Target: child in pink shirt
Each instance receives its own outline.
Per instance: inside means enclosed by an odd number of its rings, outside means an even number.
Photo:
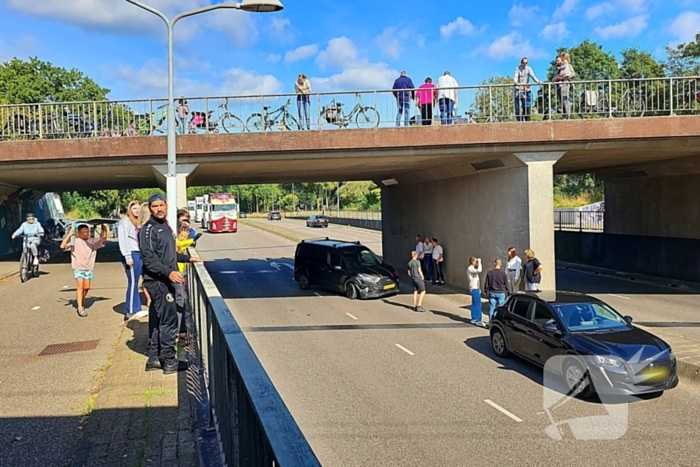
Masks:
[[[90,238],[90,226],[87,224],[79,224],[77,235],[72,245],[67,244],[71,238],[76,235],[75,230],[71,229],[61,243],[61,249],[71,252],[71,263],[77,285],[76,291],[77,297],[77,312],[80,317],[87,317],[87,313],[84,308],[84,302],[91,285],[94,274],[94,269],[97,250],[105,246],[107,235],[107,229],[106,225],[102,225],[102,234],[100,238]]]

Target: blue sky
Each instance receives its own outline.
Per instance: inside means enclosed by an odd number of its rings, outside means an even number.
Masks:
[[[300,71],[310,77],[314,91],[387,89],[404,68],[418,84],[428,75],[434,79],[448,69],[461,85],[475,84],[494,75],[511,75],[521,56],[527,55],[537,75],[543,80],[548,63],[559,46],[573,46],[588,38],[603,45],[605,49],[616,53],[628,46],[638,45],[663,59],[664,45],[690,41],[700,29],[700,0],[545,0],[501,1],[443,0],[436,2],[409,0],[282,0],[286,10],[271,14],[253,14],[231,10],[214,12],[184,20],[176,27],[176,93],[192,97],[201,96],[284,93],[293,92],[293,82]],[[121,0],[0,0],[0,61],[35,56],[66,68],[77,67],[111,90],[111,99],[162,97],[166,96],[166,65],[165,28],[157,18]],[[170,15],[219,1],[211,0],[142,0]]]

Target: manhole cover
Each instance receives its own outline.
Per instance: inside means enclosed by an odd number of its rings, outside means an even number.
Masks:
[[[92,350],[96,348],[99,342],[99,338],[98,340],[82,341],[50,345],[43,349],[39,356],[54,355],[59,354]]]

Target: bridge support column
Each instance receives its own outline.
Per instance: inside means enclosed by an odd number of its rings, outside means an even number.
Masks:
[[[197,168],[199,164],[178,164],[177,169],[177,176],[174,182],[177,195],[177,207],[169,207],[172,209],[187,207],[187,177],[193,173]],[[157,165],[152,167],[160,188],[166,190],[174,188],[166,186],[166,185],[170,181],[167,176],[167,165]]]
[[[414,178],[411,183],[401,183],[401,177],[397,177],[398,184],[382,187],[383,250],[386,261],[398,268],[398,272],[404,276],[411,251],[415,249],[415,234],[438,238],[445,251],[445,280],[461,287],[468,287],[467,270],[469,256],[481,257],[483,261],[482,281],[496,258],[506,260],[508,247],[515,246],[524,262],[524,249],[533,249],[544,267],[540,289],[555,290],[555,271],[553,217],[553,165],[563,156],[564,152],[539,152],[535,153],[520,153],[502,157],[501,168],[472,171],[473,175],[450,178],[452,172],[449,166],[439,172],[446,178],[421,181]]]

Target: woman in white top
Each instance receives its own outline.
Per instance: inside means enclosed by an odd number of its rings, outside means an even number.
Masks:
[[[140,212],[140,202],[135,200],[129,203],[126,214],[120,221],[117,226],[120,255],[120,259],[125,271],[127,278],[127,286],[125,303],[124,308],[124,320],[127,321],[142,309],[139,293],[139,280],[141,275],[142,265],[140,251],[136,235],[136,229],[138,225],[138,220]]]
[[[310,130],[310,93],[312,92],[311,85],[306,76],[303,74],[299,74],[298,78],[294,85],[295,91],[297,95],[297,104],[300,127],[302,129]]]
[[[508,247],[508,260],[506,266],[506,271],[508,278],[509,294],[513,294],[519,291],[519,286],[522,267],[522,260],[518,256],[517,251],[515,247]]]
[[[484,326],[482,315],[482,311],[481,292],[479,275],[482,271],[481,258],[470,257],[470,264],[468,268],[468,281],[472,303],[471,304],[471,324],[479,326]]]

